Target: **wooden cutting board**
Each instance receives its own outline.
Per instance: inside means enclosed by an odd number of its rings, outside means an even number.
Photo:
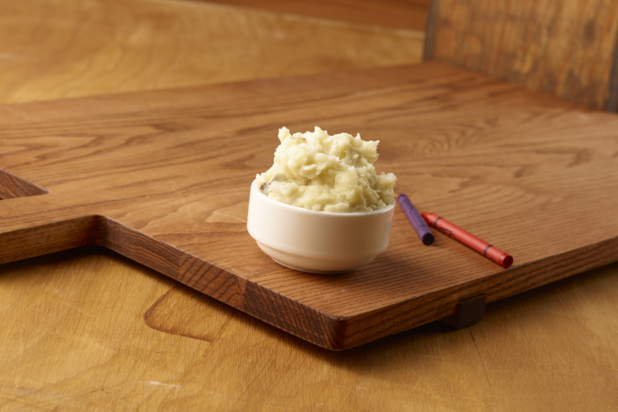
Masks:
[[[422,65],[278,79],[0,107],[0,179],[0,258],[2,263],[88,244],[100,244],[275,326],[327,349],[346,349],[453,314],[459,301],[485,293],[487,303],[618,260],[618,115],[592,111],[477,74],[437,63]],[[439,233],[430,248],[420,242],[400,209],[396,210],[389,249],[368,266],[340,277],[311,275],[284,268],[262,253],[245,229],[250,184],[254,176],[271,166],[279,127],[286,126],[293,132],[312,130],[317,125],[331,133],[347,132],[380,142],[377,169],[397,174],[396,193],[407,193],[420,210],[434,212],[513,255],[515,264],[506,270]]]

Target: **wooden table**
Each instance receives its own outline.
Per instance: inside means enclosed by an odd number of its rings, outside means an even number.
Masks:
[[[4,315],[0,323],[0,410],[152,410],[354,410],[614,410],[618,402],[618,329],[616,325],[618,265],[609,266],[489,305],[482,323],[453,333],[434,323],[344,352],[329,352],[289,335],[193,291],[105,249],[84,248],[0,266],[0,305]],[[241,79],[415,62],[419,59],[422,33],[373,28],[207,4],[139,1],[76,2],[71,0],[45,1],[30,0],[24,4],[9,2],[0,3],[0,101],[19,102],[92,94],[209,83]],[[249,21],[252,33],[234,29]],[[337,35],[341,42],[327,41]]]

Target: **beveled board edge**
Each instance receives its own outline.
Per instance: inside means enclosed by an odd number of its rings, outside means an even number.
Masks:
[[[233,307],[298,337],[330,350],[344,350],[437,320],[453,314],[459,301],[483,293],[487,294],[487,303],[495,301],[589,270],[618,261],[618,237],[603,241],[521,266],[511,268],[489,276],[430,293],[377,310],[348,317],[339,317],[318,311],[239,276],[107,217],[96,214],[0,234],[0,243],[11,246],[0,250],[0,264],[91,244],[103,246]]]
[[[343,349],[339,343],[344,341],[337,328],[338,319],[313,309],[263,287],[141,232],[105,216],[95,215],[68,219],[43,225],[23,228],[8,232],[0,233],[0,244],[7,246],[0,248],[0,264],[11,262],[88,245],[96,245],[103,246],[218,300],[294,335],[322,347],[334,350]]]

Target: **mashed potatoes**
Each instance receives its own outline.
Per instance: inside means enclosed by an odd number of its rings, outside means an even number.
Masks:
[[[347,132],[330,136],[318,127],[312,132],[290,134],[286,127],[280,129],[278,137],[281,142],[275,152],[274,164],[267,172],[257,175],[257,184],[262,193],[280,202],[311,210],[343,213],[348,212],[367,212],[381,209],[394,202],[394,185],[397,177],[392,173],[376,175],[373,164],[378,157],[377,150],[378,141],[363,141],[358,134],[355,138]]]

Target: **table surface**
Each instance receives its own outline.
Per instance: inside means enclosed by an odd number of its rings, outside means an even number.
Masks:
[[[612,265],[488,305],[483,321],[473,326],[453,333],[434,323],[347,351],[332,353],[297,339],[102,248],[84,248],[0,266],[0,341],[4,349],[0,354],[0,409],[125,410],[161,409],[216,410],[613,410],[618,403],[616,301],[618,290],[618,265]],[[224,6],[176,2],[120,1],[28,0],[27,2],[0,2],[0,101],[6,103],[199,84],[254,78],[418,62],[423,33],[358,26]]]

